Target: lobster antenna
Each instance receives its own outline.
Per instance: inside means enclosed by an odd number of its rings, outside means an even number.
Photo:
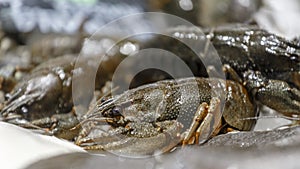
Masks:
[[[240,119],[241,120],[253,120],[264,119],[279,118],[283,118],[288,120],[292,120],[293,122],[293,120],[298,121],[300,121],[300,117],[291,117],[280,115],[275,115],[273,116],[267,116],[253,117],[248,117]]]
[[[111,95],[111,94],[119,89],[119,86],[117,86],[113,88],[105,93],[103,93],[103,94],[98,100],[96,103],[97,104],[101,103],[102,101],[103,103],[103,99],[108,96]]]

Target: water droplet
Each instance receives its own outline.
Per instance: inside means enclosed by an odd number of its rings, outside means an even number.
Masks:
[[[23,113],[28,113],[28,109],[26,107],[22,107],[21,110]]]
[[[181,0],[179,1],[179,5],[183,10],[187,11],[189,11],[193,10],[193,4],[191,0]]]
[[[122,54],[127,55],[131,54],[136,51],[138,50],[136,49],[138,49],[136,45],[130,42],[125,43],[122,47],[121,45],[120,51]]]

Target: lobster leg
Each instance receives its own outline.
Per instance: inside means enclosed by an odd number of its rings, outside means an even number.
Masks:
[[[205,103],[200,104],[196,112],[192,123],[186,135],[183,140],[183,145],[197,143],[195,144],[201,143],[207,140],[212,134],[217,133],[220,129],[220,123],[222,121],[216,121],[217,118],[215,118],[221,114],[220,104],[220,100],[219,99],[214,97],[215,98],[212,98],[209,105],[208,104],[204,102]]]
[[[56,114],[50,117],[46,117],[41,119],[35,120],[32,121],[31,124],[47,129],[49,134],[57,136],[57,137],[66,139],[70,140],[74,138],[78,133],[79,132],[79,128],[74,128],[79,122],[74,112],[72,110],[72,112],[64,114]]]
[[[255,96],[257,100],[261,103],[287,116],[299,116],[300,114],[300,92],[297,88],[293,88],[289,86],[286,82],[278,80],[268,80],[266,84],[261,88],[258,89]]]

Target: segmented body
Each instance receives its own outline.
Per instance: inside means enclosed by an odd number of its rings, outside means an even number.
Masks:
[[[92,71],[97,71],[96,77],[95,88],[98,90],[102,88],[106,82],[110,80],[115,69],[125,56],[120,51],[116,50],[113,52],[101,55],[91,55],[93,52],[85,50],[86,53],[82,52],[82,57],[86,57],[89,61],[84,60],[82,64],[84,68],[80,66],[75,67],[75,64],[82,65],[76,61],[78,55],[72,54],[66,55],[51,59],[39,65],[32,70],[29,75],[23,78],[13,89],[5,103],[4,107],[1,111],[1,120],[16,124],[28,128],[40,128],[49,130],[53,130],[54,126],[60,128],[56,125],[61,118],[64,122],[59,123],[68,123],[68,117],[71,126],[67,128],[61,128],[66,132],[76,125],[77,117],[80,118],[81,114],[68,115],[73,109],[72,83],[74,79],[79,79],[80,83],[76,85],[85,85],[87,75]],[[78,91],[77,99],[85,100],[83,102],[89,104],[93,93],[89,95],[86,95],[86,91]],[[99,46],[103,43],[114,43],[112,39],[107,38],[98,41],[94,40]],[[119,49],[128,41],[123,41],[115,45],[115,48]],[[93,64],[96,59],[101,59],[100,65]],[[86,48],[91,49],[87,45]],[[61,114],[66,116],[58,116]],[[51,117],[55,115],[55,119]]]
[[[246,78],[243,73],[248,70],[259,71],[262,75],[268,79],[276,79],[286,81],[294,85],[298,84],[292,79],[300,78],[300,46],[296,43],[275,35],[257,27],[253,26],[254,27],[237,27],[233,29],[229,28],[217,29],[211,31],[211,34],[207,34],[211,42],[218,52],[223,64],[229,64],[241,77]]]
[[[33,120],[41,118],[48,117],[54,114],[60,113],[64,113],[69,112],[72,106],[71,95],[71,83],[72,71],[74,66],[75,56],[73,55],[66,55],[66,56],[59,58],[51,60],[40,65],[32,70],[31,74],[21,81],[15,88],[15,90],[8,100],[6,104],[7,106],[2,110],[2,114],[4,117],[10,114],[19,114],[23,118],[27,120]]]
[[[195,75],[207,76],[207,71],[203,64],[197,55],[184,44],[181,42],[186,42],[197,45],[204,45],[203,50],[201,54],[205,54],[205,42],[209,41],[216,51],[219,57],[207,58],[205,56],[201,58],[208,62],[206,66],[213,65],[211,66],[217,65],[218,59],[221,59],[223,65],[227,64],[231,66],[243,80],[247,78],[243,76],[247,70],[258,71],[267,79],[274,79],[286,81],[291,84],[299,87],[300,71],[300,48],[299,43],[287,40],[274,34],[268,32],[255,26],[243,25],[230,25],[228,26],[219,27],[201,30],[200,28],[182,26],[174,28],[168,30],[166,34],[171,37],[159,35],[144,45],[145,48],[154,47],[165,49],[172,52],[184,60],[188,64]]]
[[[209,104],[213,97],[221,100],[223,113],[219,112],[215,114],[215,125],[224,122],[222,126],[226,128],[230,126],[239,130],[249,130],[255,125],[255,120],[244,120],[247,118],[256,116],[256,110],[249,98],[247,92],[243,86],[233,81],[227,81],[220,79],[192,78],[186,78],[182,79],[161,81],[151,84],[146,85],[127,91],[120,95],[114,96],[106,101],[96,106],[85,115],[82,123],[83,129],[76,142],[87,149],[100,149],[118,151],[122,151],[131,155],[141,151],[137,149],[135,151],[132,146],[138,144],[142,145],[149,144],[149,139],[157,137],[161,137],[161,134],[176,138],[186,132],[193,122],[194,117],[198,107],[203,103]],[[157,143],[156,147],[146,147],[144,151],[149,153],[169,145],[172,141],[168,143]],[[122,138],[121,134],[131,143],[117,143],[114,147],[112,143],[120,141],[115,137]],[[109,130],[105,130],[100,128],[107,125],[111,126]],[[174,127],[175,124],[176,131],[168,132],[168,129]],[[175,123],[163,129],[165,123]],[[214,131],[218,134],[219,128]],[[134,140],[139,137],[141,140]],[[99,135],[99,130],[103,132]],[[102,117],[104,120],[99,121]],[[105,118],[107,123],[105,124]]]

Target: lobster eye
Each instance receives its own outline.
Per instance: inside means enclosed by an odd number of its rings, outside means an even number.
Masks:
[[[102,99],[101,97],[100,103],[102,103],[106,101],[107,100],[104,96]]]
[[[116,106],[111,110],[112,116],[121,116],[122,111],[121,107],[117,106]]]

